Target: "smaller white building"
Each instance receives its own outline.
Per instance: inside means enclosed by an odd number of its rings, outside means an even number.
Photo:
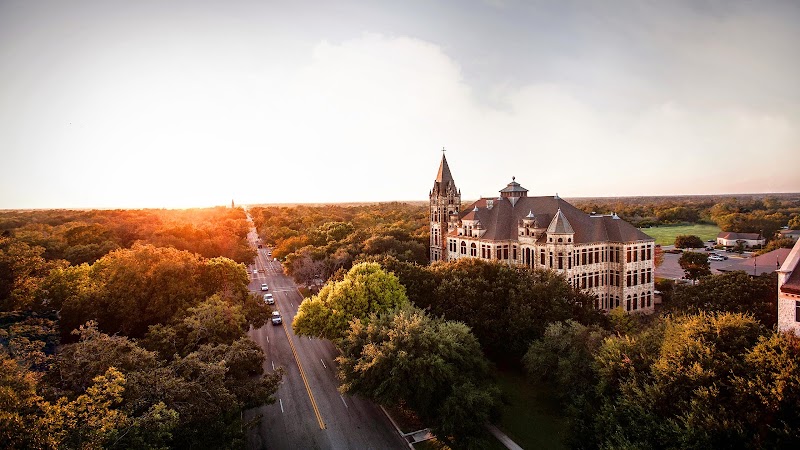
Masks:
[[[800,241],[797,241],[778,272],[778,327],[780,331],[792,331],[800,337]]]
[[[758,233],[746,233],[724,232],[720,232],[716,240],[717,244],[727,247],[734,247],[739,244],[741,244],[746,248],[751,248],[765,245],[765,239]]]

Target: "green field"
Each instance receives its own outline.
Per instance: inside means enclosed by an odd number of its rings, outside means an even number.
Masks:
[[[507,370],[497,372],[498,382],[508,404],[503,405],[502,418],[498,427],[520,446],[527,449],[545,448],[550,449],[557,449],[566,448],[564,441],[567,425],[557,401],[549,392],[547,385],[531,383],[522,373]]]
[[[643,232],[654,238],[659,245],[673,245],[676,237],[679,235],[694,235],[699,237],[704,241],[711,240],[716,238],[721,229],[715,225],[701,224],[684,224],[680,225],[661,226],[639,229]]]

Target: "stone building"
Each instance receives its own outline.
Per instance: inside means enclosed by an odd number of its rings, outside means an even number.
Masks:
[[[615,215],[588,215],[557,196],[529,197],[527,190],[514,180],[500,191],[500,196],[495,198],[482,198],[461,210],[461,193],[456,186],[444,154],[430,195],[430,261],[452,261],[461,258],[478,258],[537,268],[551,269],[561,273],[571,285],[579,287],[596,298],[595,307],[606,311],[620,306],[628,311],[653,312],[655,240]]]
[[[792,331],[800,337],[800,240],[795,244],[783,264],[778,271],[778,327],[780,331]]]

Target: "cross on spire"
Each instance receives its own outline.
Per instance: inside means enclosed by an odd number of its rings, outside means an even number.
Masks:
[[[446,150],[444,146],[443,145],[442,151],[443,153],[447,151]]]

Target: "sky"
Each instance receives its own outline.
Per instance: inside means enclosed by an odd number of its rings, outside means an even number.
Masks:
[[[464,199],[493,196],[515,177],[531,194],[573,197],[800,192],[800,1],[527,0],[330,1],[0,0],[0,208],[167,208],[260,203],[410,201],[427,200],[445,147],[451,171]]]

